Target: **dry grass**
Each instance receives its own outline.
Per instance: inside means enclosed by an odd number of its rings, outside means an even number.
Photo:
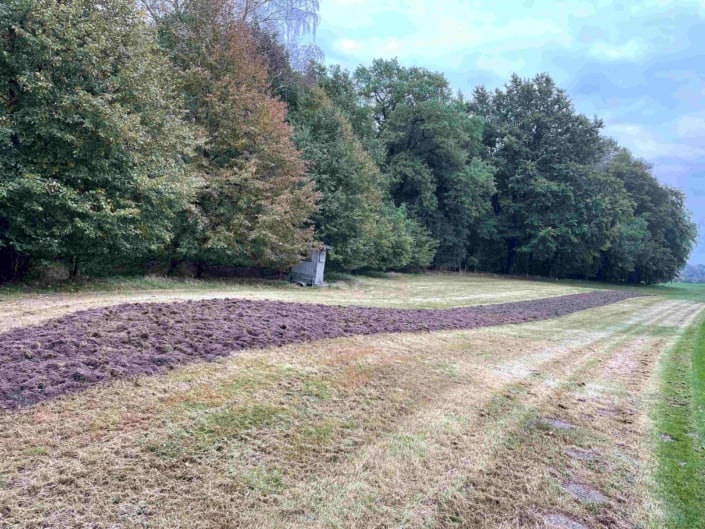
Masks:
[[[511,302],[585,292],[593,289],[558,283],[521,281],[513,279],[491,278],[477,275],[439,274],[407,275],[391,274],[389,278],[381,279],[360,277],[350,281],[339,281],[326,288],[306,288],[284,285],[237,283],[217,283],[217,287],[199,288],[197,284],[187,289],[158,290],[126,289],[121,291],[72,293],[16,294],[1,300],[0,333],[13,328],[36,324],[75,311],[129,302],[160,302],[201,299],[228,298],[267,299],[330,304],[412,308],[441,308]]]
[[[546,322],[465,331],[374,336],[332,340],[243,353],[216,363],[192,365],[161,376],[120,382],[0,417],[0,527],[292,528],[367,527],[543,527],[552,515],[561,515],[590,527],[659,527],[660,510],[651,497],[647,413],[655,362],[703,306],[691,302],[642,297]],[[379,288],[409,304],[437,302],[427,290],[435,286],[450,295],[447,304],[483,300],[503,287],[494,283],[460,284],[423,275]],[[315,301],[386,304],[372,283],[357,291],[317,291]],[[579,502],[565,489],[571,482],[600,491],[608,499],[602,504]],[[508,293],[501,301],[524,299],[535,285],[527,282],[526,292]],[[550,425],[555,418],[576,426],[565,431]],[[538,287],[534,297],[567,293]],[[59,310],[75,310],[76,304],[70,299]],[[589,461],[569,455],[587,453]],[[299,297],[314,291],[295,291]]]

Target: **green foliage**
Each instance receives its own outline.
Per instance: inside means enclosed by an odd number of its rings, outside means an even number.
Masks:
[[[492,254],[501,256],[501,262],[496,265],[501,272],[522,273],[554,274],[557,265],[568,272],[560,254],[563,249],[575,247],[590,230],[590,225],[601,213],[598,205],[592,213],[590,205],[582,204],[583,199],[594,196],[590,181],[595,175],[589,168],[602,157],[603,145],[598,133],[601,125],[575,113],[567,96],[547,75],[540,75],[532,80],[523,80],[514,75],[504,89],[490,93],[481,88],[476,90],[469,108],[472,113],[482,118],[485,124],[483,136],[485,157],[495,166],[496,195],[492,198],[498,236],[490,246]],[[583,211],[575,211],[579,204]]]
[[[434,267],[651,284],[672,280],[685,264],[697,236],[680,191],[659,184],[648,165],[600,134],[602,123],[576,113],[567,94],[545,73],[528,80],[513,76],[504,88],[491,92],[479,87],[469,102],[453,94],[444,75],[421,68],[401,66],[397,60],[378,60],[353,72],[312,63],[302,70],[297,37],[318,25],[318,1],[240,0],[139,0],[112,1],[7,0],[0,5],[0,281],[20,278],[35,264],[52,263],[96,273],[141,273],[156,263],[173,270],[185,259],[200,269],[209,264],[287,269],[320,240],[332,246],[330,264],[344,270],[380,270]]]
[[[306,180],[305,165],[292,141],[293,129],[285,122],[286,106],[271,96],[265,61],[257,55],[258,42],[250,28],[241,21],[237,3],[217,0],[204,0],[197,2],[170,4],[159,10],[163,15],[158,20],[161,41],[178,69],[179,85],[188,102],[189,116],[202,129],[203,145],[191,164],[203,180],[193,211],[183,217],[172,245],[173,260],[184,258],[199,263],[266,267],[284,269],[297,262],[313,242],[313,230],[308,219],[316,209],[317,196],[311,183]]]
[[[447,82],[442,75],[419,68],[404,68],[396,61],[376,60],[370,68],[359,67],[355,74],[360,94],[370,106],[378,137],[385,149],[385,166],[390,180],[390,193],[396,205],[405,205],[412,217],[428,229],[437,245],[433,263],[438,267],[459,269],[477,263],[471,244],[473,237],[486,228],[483,218],[488,216],[490,209],[490,198],[494,191],[493,169],[478,158],[482,131],[482,121],[466,114],[463,103],[453,98]]]
[[[163,246],[171,237],[171,221],[176,213],[186,207],[192,186],[182,158],[191,148],[191,133],[181,120],[179,96],[171,91],[171,69],[161,55],[153,32],[130,0],[101,3],[90,0],[63,2],[55,0],[9,0],[0,5],[0,231],[0,248],[10,248],[17,254],[46,260],[63,259],[71,263],[75,275],[79,261],[128,254],[144,255]]]
[[[614,281],[657,283],[672,279],[685,262],[692,246],[695,234],[679,192],[660,185],[650,173],[650,168],[599,135],[602,123],[577,114],[565,92],[556,87],[552,79],[544,74],[527,81],[514,75],[504,89],[490,93],[481,88],[476,90],[468,109],[484,120],[484,156],[496,169],[495,177],[496,193],[492,199],[496,231],[483,242],[483,253],[491,257],[483,261],[484,268],[507,273],[526,273],[559,277],[592,278]]]
[[[289,115],[297,130],[297,143],[305,158],[310,161],[309,173],[322,197],[320,208],[314,217],[317,230],[317,237],[333,248],[329,254],[331,264],[346,270],[402,268],[410,265],[427,266],[430,262],[424,249],[422,230],[406,217],[406,211],[389,204],[385,195],[386,183],[377,165],[365,151],[355,135],[349,122],[320,88],[314,87],[301,97],[296,110]],[[414,248],[418,241],[423,248]]]
[[[333,66],[325,67],[318,65],[312,65],[309,70],[308,75],[314,78],[317,84],[323,89],[333,102],[337,109],[345,116],[352,126],[355,135],[368,153],[378,165],[382,164],[385,158],[385,149],[377,135],[372,108],[361,103],[362,99],[358,92],[354,78],[347,70],[343,70],[340,66]]]
[[[377,235],[377,223],[382,203],[381,175],[377,167],[369,158],[356,140],[348,123],[319,88],[313,88],[299,103],[298,109],[289,115],[296,128],[296,143],[306,159],[310,161],[309,174],[322,196],[321,206],[315,217],[318,238],[333,247],[329,254],[330,262],[344,269],[353,270],[366,267],[374,257],[370,251]]]
[[[634,218],[631,222],[629,231],[631,247],[617,246],[617,251],[627,251],[631,265],[627,268],[615,253],[609,252],[606,257],[606,266],[610,267],[610,279],[634,282],[659,283],[674,279],[686,263],[696,239],[696,229],[685,208],[685,196],[678,190],[661,185],[651,173],[651,167],[646,163],[633,157],[629,152],[619,148],[608,164],[608,173],[623,182],[624,186],[635,205]]]

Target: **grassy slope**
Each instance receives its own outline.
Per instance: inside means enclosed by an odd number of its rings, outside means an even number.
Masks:
[[[658,463],[657,478],[662,499],[665,505],[668,527],[674,529],[689,529],[705,527],[705,318],[701,317],[686,332],[678,343],[665,357],[662,365],[661,398],[656,410],[657,446]]]
[[[572,280],[524,279],[509,278],[487,274],[438,274],[434,273],[420,274],[400,274],[392,273],[369,276],[354,275],[331,272],[326,277],[333,288],[380,289],[385,292],[387,284],[402,282],[413,285],[426,282],[429,277],[441,277],[454,281],[457,287],[468,287],[480,281],[484,285],[491,281],[503,285],[513,285],[519,289],[552,290],[558,292],[564,290],[568,293],[584,290],[603,289],[617,289],[634,290],[650,295],[701,302],[705,302],[705,284],[670,283],[650,286],[625,285]],[[95,279],[85,279],[75,282],[65,281],[54,284],[0,284],[0,298],[9,298],[29,294],[125,292],[159,291],[180,290],[186,291],[245,290],[256,289],[260,290],[287,291],[294,288],[285,281],[279,281],[256,279],[212,279],[170,278],[161,276],[127,277],[118,277]],[[306,289],[315,291],[320,289]]]

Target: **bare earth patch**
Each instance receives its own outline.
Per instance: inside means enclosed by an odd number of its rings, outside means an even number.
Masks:
[[[550,514],[543,517],[546,524],[546,529],[586,529],[588,527],[564,515],[560,514]]]
[[[192,301],[166,304],[128,304],[84,311],[59,318],[38,326],[16,329],[0,336],[0,348],[5,352],[0,359],[0,408],[15,408],[80,390],[100,382],[131,376],[160,372],[178,365],[201,360],[213,360],[243,349],[276,346],[325,338],[384,333],[430,331],[471,328],[548,319],[630,298],[631,294],[618,291],[598,291],[560,297],[486,306],[448,309],[401,309],[333,306],[229,299]]]
[[[563,420],[554,418],[542,418],[542,422],[553,428],[560,430],[571,430],[575,428],[573,424]]]
[[[70,293],[16,294],[5,297],[0,291],[0,333],[15,328],[38,324],[77,311],[127,303],[164,303],[177,301],[232,298],[328,304],[404,308],[449,308],[513,302],[593,291],[589,287],[550,282],[534,282],[469,274],[456,274],[429,273],[416,275],[403,275],[391,274],[383,279],[359,277],[351,281],[336,282],[329,288],[303,289],[291,286],[251,283],[168,282],[162,278],[156,278],[157,283],[167,283],[168,289],[148,289],[125,286],[116,291]]]
[[[598,461],[600,457],[599,454],[593,451],[577,448],[568,448],[565,452],[569,457],[580,461],[584,461],[588,462],[593,461]]]
[[[0,414],[0,527],[202,529],[253,527],[260,529],[331,528],[628,529],[663,526],[658,505],[650,495],[647,407],[654,366],[682,329],[704,307],[695,303],[649,298],[635,298],[553,319],[513,325],[428,332],[344,337],[241,352],[212,362],[198,362],[169,371],[92,386],[84,391]],[[577,501],[563,486],[571,482],[602,492],[607,500],[603,504]],[[575,425],[570,429],[556,429],[542,421],[547,417]],[[597,459],[574,457],[571,453],[599,455]]]
[[[572,482],[567,482],[562,485],[569,493],[579,501],[582,502],[598,504],[602,504],[607,502],[607,497],[599,491],[589,486],[580,483]]]

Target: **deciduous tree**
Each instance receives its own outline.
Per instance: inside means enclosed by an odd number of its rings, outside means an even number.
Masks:
[[[293,129],[286,123],[286,105],[270,95],[266,63],[257,53],[257,43],[248,25],[241,20],[238,4],[227,0],[195,0],[163,15],[158,21],[162,42],[179,70],[180,86],[188,102],[190,118],[203,130],[203,144],[194,165],[204,181],[196,200],[202,225],[194,228],[199,242],[195,245],[190,238],[174,242],[175,254],[203,263],[285,268],[298,260],[313,240],[313,228],[309,220],[316,207],[317,196],[306,176],[306,166],[292,140]]]
[[[180,98],[173,91],[170,65],[162,56],[152,29],[130,0],[95,1],[7,0],[0,5],[0,247],[4,256],[14,254],[14,259],[65,259],[75,276],[80,260],[128,254],[139,255],[156,250],[170,238],[174,213],[186,207],[191,187],[182,157],[190,152],[191,132],[182,121]]]

